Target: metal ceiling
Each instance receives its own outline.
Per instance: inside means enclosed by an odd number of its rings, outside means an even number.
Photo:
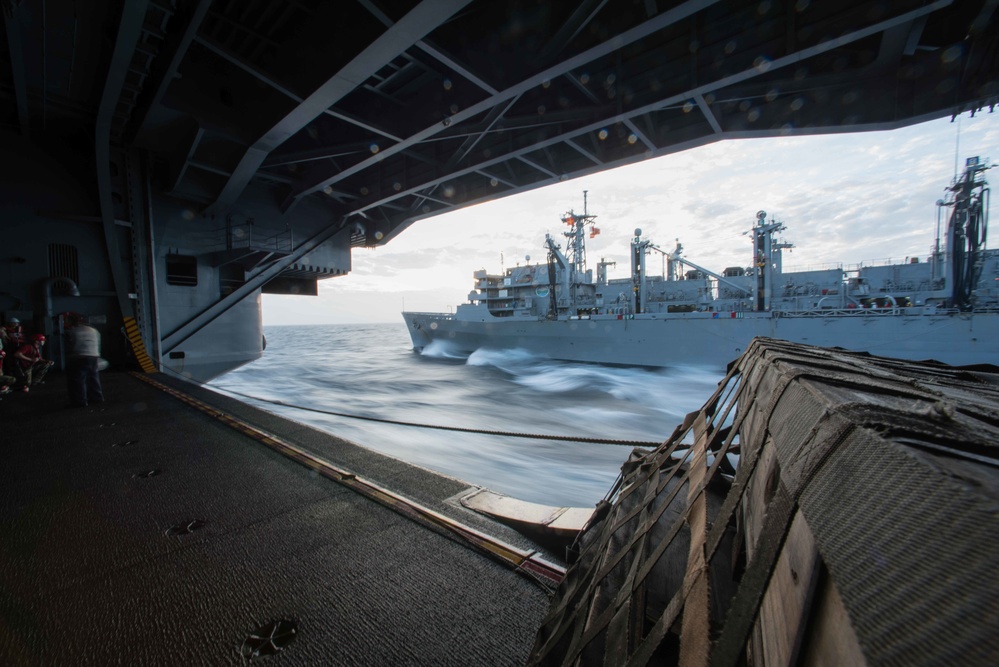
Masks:
[[[311,217],[317,225],[357,225],[356,244],[383,244],[415,220],[460,207],[722,139],[892,128],[946,115],[991,108],[999,98],[997,0],[752,0],[586,0],[569,2],[458,0],[129,0],[118,2],[1,0],[5,23],[0,52],[0,120],[83,174],[93,172],[94,159],[115,148],[139,148],[153,166],[153,187],[207,214],[222,214],[266,200],[278,217]],[[100,198],[108,193],[99,169],[93,178]]]

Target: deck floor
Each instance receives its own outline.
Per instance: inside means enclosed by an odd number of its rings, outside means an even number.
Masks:
[[[550,600],[545,591],[526,577],[284,457],[225,424],[127,373],[104,373],[103,380],[108,401],[101,407],[69,408],[61,375],[28,393],[5,396],[0,404],[0,436],[5,460],[0,475],[0,663],[7,665],[64,664],[203,664],[246,663],[244,642],[255,629],[278,619],[296,623],[296,639],[267,664],[523,665]],[[468,485],[377,454],[198,387],[155,376],[304,448],[321,448],[326,458],[433,508],[514,541],[519,538],[447,501]],[[187,535],[167,535],[170,527],[196,520],[204,526]]]

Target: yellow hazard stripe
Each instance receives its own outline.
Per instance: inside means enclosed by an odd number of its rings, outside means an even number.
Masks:
[[[143,371],[147,373],[152,373],[157,372],[157,369],[147,353],[138,325],[134,317],[126,316],[124,319],[125,330],[131,345],[133,353]]]
[[[349,488],[421,524],[442,530],[484,553],[518,570],[523,570],[557,584],[565,577],[565,569],[544,559],[535,551],[526,551],[460,523],[348,471],[339,468],[273,435],[259,429],[202,401],[147,376],[135,374],[138,378],[211,416],[234,429],[324,476]]]

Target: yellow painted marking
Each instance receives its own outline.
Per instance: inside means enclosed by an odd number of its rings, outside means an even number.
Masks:
[[[148,355],[135,318],[127,315],[124,319],[125,328],[132,348],[133,353],[140,366],[144,372],[149,373],[157,372],[156,367]]]
[[[461,524],[366,480],[358,478],[355,474],[338,468],[270,434],[266,433],[191,396],[172,388],[144,375],[134,374],[138,378],[213,417],[263,444],[325,476],[346,486],[369,498],[412,517],[416,516],[423,522],[433,524],[461,537],[481,549],[489,552],[516,568],[528,566],[531,570],[557,582],[561,581],[565,573],[564,569],[550,563],[532,560],[536,552],[527,552],[499,541],[470,527]]]

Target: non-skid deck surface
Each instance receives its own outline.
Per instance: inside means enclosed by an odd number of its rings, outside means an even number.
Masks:
[[[490,664],[523,664],[549,601],[543,589],[510,569],[317,474],[129,374],[103,374],[107,403],[102,407],[70,408],[58,375],[32,393],[7,396],[0,404],[0,434],[4,459],[0,479],[0,663],[15,665],[54,664],[203,664],[246,663],[244,641],[259,627],[280,619],[295,623],[295,639],[277,656],[259,659],[267,664]],[[343,443],[342,455],[374,473],[386,469],[395,489],[426,502],[451,497],[465,485]],[[329,437],[276,417],[257,415],[271,432],[305,442]],[[169,535],[170,528],[194,522],[199,528],[188,534]]]

